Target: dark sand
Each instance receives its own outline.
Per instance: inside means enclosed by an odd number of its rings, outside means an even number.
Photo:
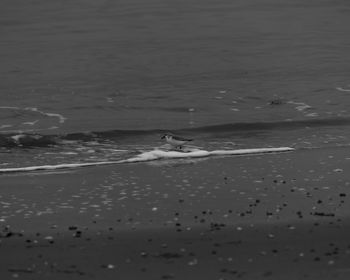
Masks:
[[[200,160],[157,162],[150,164],[132,164],[78,169],[73,172],[1,175],[0,203],[1,207],[0,270],[0,279],[237,279],[350,279],[350,220],[349,157],[347,148],[298,150],[296,152],[258,156],[215,158]]]

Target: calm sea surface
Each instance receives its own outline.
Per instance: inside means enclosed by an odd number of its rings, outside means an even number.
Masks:
[[[36,0],[2,0],[0,12],[0,132],[1,156],[0,167],[33,165],[38,164],[114,159],[127,152],[133,153],[161,145],[160,134],[169,131],[195,138],[195,144],[206,149],[230,149],[235,148],[289,146],[298,148],[339,146],[350,144],[350,2],[346,0],[188,0],[184,1],[144,0],[62,0],[58,1]]]

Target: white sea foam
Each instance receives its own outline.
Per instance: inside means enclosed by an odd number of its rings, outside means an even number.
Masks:
[[[25,137],[25,135],[21,134],[17,134],[19,135],[15,135],[11,137],[14,141],[18,142],[20,139]]]
[[[66,119],[65,117],[60,114],[54,113],[49,113],[42,111],[37,108],[33,107],[27,107],[23,109],[35,112],[39,112],[38,113],[49,117],[53,117],[58,118],[59,123],[64,123]]]
[[[209,151],[197,149],[194,149],[188,152],[174,151],[158,150],[158,149],[143,153],[135,157],[128,159],[122,161],[126,163],[138,162],[142,162],[163,159],[170,159],[189,158],[193,158],[215,156],[229,156],[240,155],[259,154],[270,153],[285,152],[294,150],[293,148],[287,147],[280,147],[278,148],[262,148],[248,149],[226,150],[219,150]]]
[[[295,108],[296,109],[299,111],[303,111],[308,110],[313,108],[309,105],[305,103],[301,102],[299,102],[290,101],[287,103],[297,105]]]
[[[28,125],[32,126],[36,124],[36,123],[40,121],[38,120],[34,120],[36,121],[29,122],[25,122],[21,123],[24,125]]]
[[[350,92],[350,88],[348,89],[347,89],[340,87],[336,87],[337,90],[345,92]]]
[[[12,127],[12,125],[2,125],[1,124],[0,129]]]
[[[173,151],[156,149],[151,151],[144,152],[134,157],[127,159],[115,161],[103,161],[99,162],[79,163],[73,163],[53,165],[32,166],[15,168],[4,168],[0,169],[0,173],[21,172],[27,172],[45,170],[51,170],[64,169],[86,167],[91,166],[110,165],[114,164],[133,163],[147,162],[156,160],[169,159],[201,158],[213,156],[229,156],[244,155],[257,154],[276,153],[293,151],[295,149],[288,147],[280,147],[278,148],[262,148],[248,149],[226,150],[219,150],[209,151],[197,149],[192,149],[187,152],[177,151]]]
[[[17,107],[5,106],[4,106],[0,106],[0,109],[17,109],[17,110],[21,108]]]
[[[42,111],[37,108],[33,107],[27,107],[23,108],[12,106],[0,106],[0,109],[15,110],[24,111],[28,111],[37,113],[41,115],[49,117],[56,118],[60,124],[62,124],[64,123],[66,119],[63,115],[55,113],[46,112]],[[36,120],[32,122],[24,122],[23,125],[35,125],[40,120]],[[4,126],[1,127],[4,128]]]

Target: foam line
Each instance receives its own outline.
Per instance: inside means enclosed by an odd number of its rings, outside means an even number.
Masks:
[[[0,173],[24,172],[28,172],[46,170],[47,170],[70,169],[75,168],[85,167],[103,165],[108,165],[120,163],[120,161],[108,161],[104,162],[100,162],[82,163],[60,164],[56,165],[52,165],[32,166],[27,167],[11,168],[6,168],[0,169]]]
[[[10,106],[0,106],[0,109],[20,110],[35,112],[40,113],[38,114],[44,115],[49,117],[53,117],[58,119],[59,123],[63,124],[64,123],[66,119],[63,115],[55,113],[49,113],[42,111],[37,108],[33,107],[27,107],[23,108]]]
[[[347,89],[340,87],[336,87],[337,90],[345,92],[350,92],[350,88],[348,89]]]
[[[173,151],[157,150],[146,152],[129,159],[123,160],[119,163],[125,163],[142,162],[155,160],[162,159],[167,159],[190,158],[194,158],[214,156],[244,155],[255,154],[273,153],[293,151],[295,149],[288,147],[280,147],[278,148],[261,148],[249,149],[227,150],[220,150],[208,151],[204,150],[196,149],[186,152]]]
[[[50,165],[34,166],[14,168],[6,168],[0,169],[0,173],[24,172],[28,172],[44,170],[70,169],[75,168],[94,166],[109,165],[115,164],[130,163],[145,162],[164,159],[195,158],[199,158],[213,156],[247,155],[251,154],[255,154],[276,153],[293,151],[295,149],[288,147],[280,147],[278,148],[262,148],[250,149],[228,150],[219,150],[209,151],[197,149],[194,149],[188,152],[172,151],[160,150],[158,149],[142,153],[134,157],[128,159],[116,161],[91,162],[89,163],[74,163],[66,164]]]
[[[305,103],[301,102],[288,101],[290,102],[288,102],[289,104],[298,105],[294,108],[297,109],[299,111],[304,111],[310,109],[311,109],[313,108],[309,105]]]
[[[28,110],[34,112],[38,112],[40,114],[45,115],[49,117],[53,117],[58,118],[59,123],[64,123],[66,119],[65,117],[60,114],[53,113],[49,113],[42,111],[37,108],[33,107],[27,107],[25,108],[24,109],[24,110]]]

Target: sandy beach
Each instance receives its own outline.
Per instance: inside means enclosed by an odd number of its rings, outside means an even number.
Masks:
[[[329,149],[311,149],[277,154],[162,161],[147,163],[82,168],[70,171],[2,175],[0,269],[1,279],[221,279],[348,279],[350,272],[348,265],[350,257],[349,185],[347,148],[340,147]]]
[[[350,279],[350,154],[350,110],[349,1],[255,0],[220,1],[210,0],[188,0],[184,1],[142,0],[96,1],[92,0],[58,1],[2,0],[0,13],[0,280],[16,279],[33,280],[91,279],[98,280],[136,280],[178,279],[182,280],[279,279]],[[180,147],[164,141],[163,134],[171,134],[193,140]],[[278,153],[255,154],[259,148],[277,149]]]

